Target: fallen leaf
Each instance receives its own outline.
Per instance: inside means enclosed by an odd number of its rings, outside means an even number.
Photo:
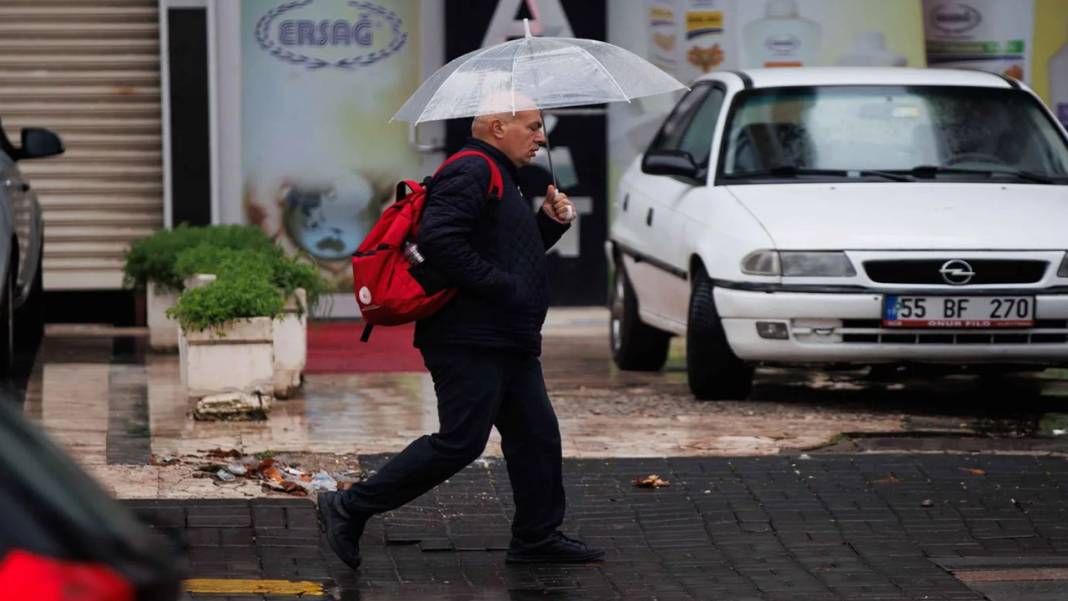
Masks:
[[[280,471],[272,465],[260,470],[260,474],[265,480],[279,484],[285,483],[285,479]]]
[[[273,459],[268,458],[260,461],[255,467],[252,471],[262,474],[266,471],[274,466],[275,462]]]
[[[644,478],[638,478],[632,481],[632,483],[635,487],[650,488],[657,488],[670,486],[670,482],[663,480],[656,474],[652,474]]]
[[[300,496],[307,495],[308,490],[301,485],[287,480],[288,481],[283,482],[283,489],[286,493],[293,494]]]
[[[158,456],[152,455],[149,463],[152,465],[163,466],[167,466],[176,464],[180,462],[179,458],[169,455]]]
[[[306,496],[308,491],[299,485],[289,481],[285,481],[278,483],[271,481],[263,481],[262,486],[267,489],[279,491],[298,496]]]
[[[239,451],[232,449],[224,450],[220,448],[215,448],[206,451],[206,455],[211,458],[233,458],[235,459],[243,457]]]
[[[960,470],[968,473],[975,476],[982,476],[986,475],[986,471],[982,469],[978,468],[967,468],[961,467]]]
[[[873,484],[898,484],[902,483],[902,480],[898,478],[894,474],[890,474],[890,475],[884,478],[872,481]]]

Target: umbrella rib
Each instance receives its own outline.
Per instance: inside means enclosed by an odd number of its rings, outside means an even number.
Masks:
[[[631,99],[628,95],[622,88],[618,82],[597,58],[596,58],[584,48],[576,44],[574,47],[576,48],[588,57],[602,72],[613,84],[623,97],[626,102],[630,103]]]
[[[515,71],[520,44],[516,44],[515,52],[513,54],[511,68],[511,75],[510,82],[511,96],[512,116],[514,117],[516,113],[515,98]],[[523,39],[529,47],[529,37]]]

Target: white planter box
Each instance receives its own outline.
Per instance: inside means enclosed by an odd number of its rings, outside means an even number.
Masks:
[[[179,341],[181,379],[189,397],[194,398],[231,391],[256,392],[269,396],[273,391],[273,335],[272,318],[258,317],[245,320],[237,320],[227,323],[221,328],[211,328],[198,332],[180,332]]]
[[[188,344],[179,324],[178,346],[180,365],[180,381],[183,387],[188,388],[186,381],[188,354]],[[195,274],[183,280],[183,286],[186,291],[201,287],[214,281],[216,278],[216,274]]]
[[[149,330],[149,342],[151,350],[162,351],[174,351],[178,346],[179,325],[176,320],[167,317],[166,310],[172,307],[177,301],[179,292],[164,292],[158,289],[157,285],[150,281],[146,290],[147,319]]]
[[[273,327],[274,371],[274,395],[279,398],[287,398],[302,385],[303,377],[307,354],[307,296],[304,289],[298,289],[287,301],[284,314],[274,320]]]

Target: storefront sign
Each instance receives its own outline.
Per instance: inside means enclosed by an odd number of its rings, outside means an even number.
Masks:
[[[407,38],[402,19],[392,10],[369,2],[347,1],[342,8],[330,0],[324,0],[335,7],[335,15],[329,18],[321,18],[315,14],[315,0],[293,0],[268,9],[256,22],[255,38],[259,48],[280,60],[311,69],[327,67],[350,68],[369,65],[393,55],[405,45]]]

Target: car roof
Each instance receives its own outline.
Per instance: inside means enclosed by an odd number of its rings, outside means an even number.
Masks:
[[[752,88],[766,88],[790,86],[833,85],[931,85],[1003,88],[1020,87],[1017,83],[994,73],[967,69],[926,69],[891,67],[806,67],[794,68],[747,69],[734,71],[750,78]],[[703,76],[699,80],[708,79],[716,73]]]

